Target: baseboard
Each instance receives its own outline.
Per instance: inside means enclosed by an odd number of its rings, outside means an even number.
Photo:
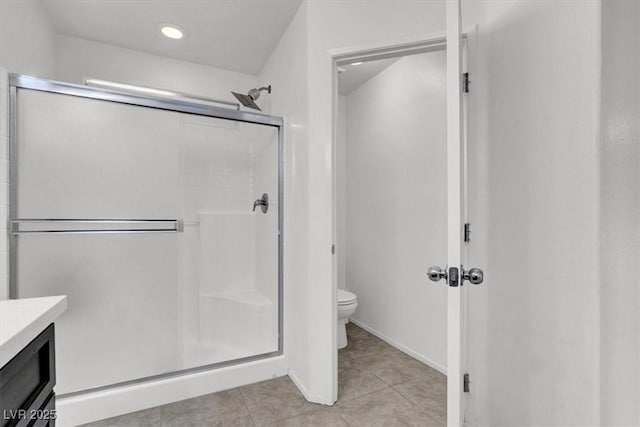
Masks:
[[[440,372],[446,375],[446,367],[441,365],[409,348],[388,337],[358,320],[351,318],[348,320],[366,331],[379,338],[395,348],[427,365]]]
[[[284,356],[260,360],[240,365],[221,368],[136,384],[118,387],[66,397],[56,398],[56,404],[58,417],[56,425],[60,427],[75,426],[166,404],[225,390],[285,375],[287,374],[287,361]]]
[[[325,405],[329,405],[321,397],[312,395],[309,393],[307,389],[292,370],[289,370],[288,375],[291,380],[296,386],[303,395],[307,401],[314,403],[322,404]]]

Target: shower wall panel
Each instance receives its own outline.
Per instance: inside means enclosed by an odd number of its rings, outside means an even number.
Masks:
[[[263,132],[258,137],[253,155],[251,171],[253,171],[252,186],[255,199],[266,193],[270,196],[270,205],[267,215],[253,215],[254,220],[256,248],[254,248],[256,262],[255,269],[257,277],[256,288],[259,292],[273,302],[277,301],[277,288],[273,286],[273,281],[278,279],[278,264],[277,253],[267,250],[278,246],[277,235],[272,232],[278,229],[278,170],[272,166],[278,162],[278,155],[277,140],[272,133]],[[271,324],[276,319],[270,319]]]
[[[183,300],[183,367],[188,368],[200,365],[204,359],[213,363],[277,350],[277,325],[278,261],[277,242],[278,216],[277,205],[278,183],[278,141],[276,129],[225,120],[187,115],[180,115],[183,175],[182,196],[182,215],[185,219],[185,233],[182,240],[183,249],[190,256],[183,256],[181,285],[187,288],[181,294]],[[269,194],[272,199],[268,212],[264,215],[259,206],[254,212],[252,203],[264,193]],[[272,270],[266,271],[265,265],[270,263]]]

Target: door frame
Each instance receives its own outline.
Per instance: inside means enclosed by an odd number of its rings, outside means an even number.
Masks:
[[[367,61],[397,57],[442,50],[446,50],[447,40],[447,31],[438,31],[399,39],[356,46],[332,49],[328,51],[332,61],[332,159],[332,200],[332,241],[334,249],[337,241],[337,194],[336,187],[337,179],[336,156],[338,105],[339,98],[338,89],[338,66],[352,62]],[[464,72],[473,73],[474,54],[477,34],[475,25],[462,32],[463,45],[462,64]],[[467,99],[463,97],[463,141],[464,160],[461,164],[463,172],[463,214],[466,222],[466,148],[468,135],[467,128]],[[337,343],[335,338],[332,343],[334,360],[333,385],[333,401],[338,401],[338,380]],[[333,250],[332,265],[332,294],[336,296],[338,285],[338,258]],[[462,364],[466,367],[466,334],[465,319],[463,319],[461,331],[462,343]],[[452,402],[456,399],[455,388],[448,387],[447,401]],[[460,408],[462,412],[467,406],[459,393],[458,404],[453,407]],[[446,255],[440,260],[433,260],[433,263],[447,261]],[[333,328],[337,328],[337,322],[333,321]],[[454,425],[463,423],[454,421]],[[336,311],[332,319],[338,315]],[[425,274],[425,284],[428,279]]]

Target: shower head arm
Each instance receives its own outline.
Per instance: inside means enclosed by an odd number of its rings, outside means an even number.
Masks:
[[[262,91],[267,91],[267,93],[271,94],[271,85],[267,86],[251,89],[248,93],[248,94],[254,101],[258,99]]]

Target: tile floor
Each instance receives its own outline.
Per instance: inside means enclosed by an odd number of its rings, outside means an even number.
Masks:
[[[339,401],[332,407],[308,403],[288,377],[282,377],[221,392],[116,417],[85,425],[92,427],[159,426],[236,426],[240,427],[265,426],[371,427],[376,426],[408,426],[433,427],[446,425],[446,376],[397,350],[355,325],[349,324],[347,329],[349,344],[347,348],[339,351]]]

